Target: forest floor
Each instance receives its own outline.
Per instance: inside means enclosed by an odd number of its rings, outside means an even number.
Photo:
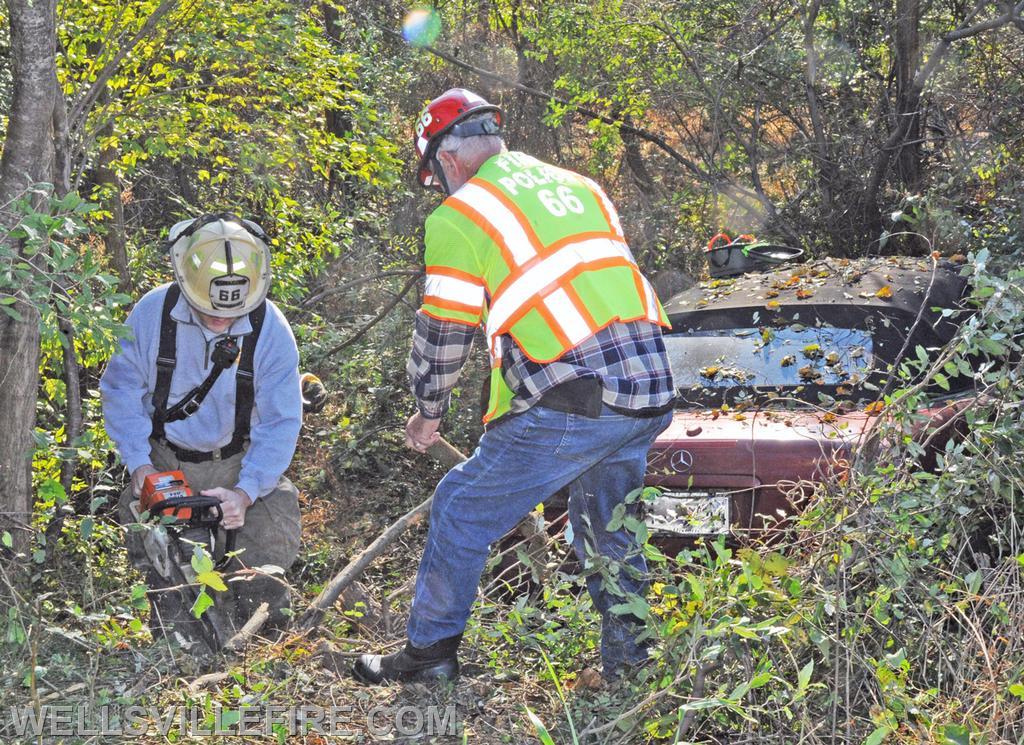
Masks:
[[[549,725],[565,717],[561,695],[590,697],[588,707],[614,709],[614,700],[598,700],[597,616],[591,612],[580,582],[560,574],[559,602],[574,618],[553,636],[551,618],[534,607],[553,586],[533,583],[532,592],[514,597],[501,582],[491,582],[491,595],[478,604],[461,650],[462,674],[456,682],[428,687],[422,684],[366,687],[350,678],[351,665],[358,652],[394,651],[405,641],[404,623],[427,526],[415,526],[380,558],[311,633],[282,632],[255,637],[240,654],[197,662],[162,635],[148,632],[148,609],[140,603],[108,618],[101,607],[117,604],[140,578],[128,567],[113,525],[108,555],[89,559],[102,564],[103,587],[81,588],[80,597],[93,596],[92,601],[76,603],[72,588],[48,628],[29,630],[31,674],[14,668],[3,673],[5,711],[0,717],[0,742],[180,742],[212,737],[221,742],[402,741],[432,743],[539,743],[525,707]],[[290,474],[302,492],[303,544],[299,558],[288,574],[296,613],[301,613],[328,580],[393,521],[429,496],[444,469],[402,448],[396,434],[374,448],[376,464],[352,471],[307,425]],[[37,737],[18,736],[12,727],[16,712],[56,706],[72,706],[89,721],[46,730]],[[153,725],[145,735],[128,735],[123,728],[129,707],[145,707]],[[545,650],[561,669],[557,688],[542,654],[545,633],[555,644]],[[254,712],[246,735],[230,734],[243,710]],[[554,562],[569,549],[555,539],[547,545]],[[174,722],[165,735],[158,731],[163,716]],[[63,572],[67,586],[76,584],[67,566]],[[572,691],[580,672],[585,684]]]

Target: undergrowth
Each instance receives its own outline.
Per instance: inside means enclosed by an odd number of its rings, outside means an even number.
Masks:
[[[318,638],[293,634],[252,646],[245,655],[222,662],[211,678],[148,630],[145,597],[117,545],[119,531],[102,507],[64,521],[47,554],[0,563],[1,684],[5,706],[75,701],[232,707],[248,701],[280,704],[342,702],[362,711],[377,705],[455,706],[459,733],[433,742],[651,743],[1018,743],[1024,741],[1024,526],[1020,518],[1023,450],[1020,328],[1024,325],[1024,272],[990,273],[983,254],[974,257],[972,310],[956,319],[961,331],[949,348],[916,352],[885,399],[885,426],[843,477],[822,485],[798,521],[770,546],[708,541],[671,556],[645,543],[652,588],[645,599],[624,597],[616,611],[637,616],[652,644],[652,664],[615,683],[599,677],[599,622],[584,588],[584,573],[615,570],[599,563],[577,568],[561,534],[505,548],[518,565],[494,558],[464,642],[464,675],[453,687],[364,689],[348,680],[346,666],[357,651],[392,649],[402,641],[412,573],[422,547],[423,527],[410,534],[364,581],[364,599],[348,610],[329,614]],[[355,502],[393,488],[379,481],[347,494],[319,494],[305,505],[318,521],[309,526],[298,571],[291,573],[300,605],[308,601],[331,574],[376,534],[373,505]],[[944,380],[969,374],[975,385],[960,425],[930,432],[919,411],[928,404],[943,403]],[[299,452],[312,462],[306,490],[346,483],[314,430]],[[429,493],[432,475],[416,475],[393,459],[391,469],[402,482],[388,508],[394,517]],[[361,514],[357,531],[332,506],[349,499],[346,515]],[[347,450],[352,434],[340,432],[332,445]],[[325,664],[323,642],[330,642],[336,665]],[[367,462],[355,460],[347,468],[362,472]],[[60,495],[42,511],[59,509]],[[388,457],[378,444],[372,458]]]

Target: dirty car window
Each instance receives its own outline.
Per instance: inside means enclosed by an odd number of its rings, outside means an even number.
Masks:
[[[794,326],[770,329],[746,328],[715,330],[701,330],[666,335],[664,339],[676,385],[680,388],[704,387],[834,385],[845,383],[856,385],[871,371],[872,353],[872,337],[866,330],[831,327],[806,327]]]

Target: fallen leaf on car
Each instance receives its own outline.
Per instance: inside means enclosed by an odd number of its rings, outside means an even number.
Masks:
[[[775,300],[771,300],[766,303],[766,308],[770,310],[778,310],[780,306],[779,302]]]
[[[892,290],[890,286],[886,285],[881,288],[876,292],[874,293],[877,298],[884,299],[888,299],[892,298],[893,294]]]
[[[783,367],[787,367],[795,364],[796,360],[795,355],[786,355],[781,359],[780,364]]]
[[[806,299],[811,297],[814,295],[814,291],[806,288],[800,288],[795,292],[797,299]]]
[[[712,379],[716,377],[719,373],[721,368],[718,366],[708,366],[700,369],[701,376],[707,378]]]

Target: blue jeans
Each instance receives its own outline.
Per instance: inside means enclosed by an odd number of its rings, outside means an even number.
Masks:
[[[466,625],[491,544],[513,528],[530,510],[568,484],[570,491],[569,512],[574,534],[574,547],[582,562],[585,558],[584,540],[608,559],[628,562],[636,571],[622,570],[617,581],[622,590],[642,594],[646,591],[646,565],[633,536],[624,530],[605,531],[615,507],[631,491],[642,486],[647,453],[653,440],[671,421],[671,413],[650,418],[627,417],[605,407],[597,420],[537,406],[486,431],[473,455],[446,475],[434,492],[427,542],[417,577],[413,603],[408,624],[408,639],[419,649],[461,633]],[[624,600],[606,591],[598,574],[587,578],[588,589],[602,617],[601,651],[605,671],[613,673],[625,664],[634,664],[646,658],[646,649],[634,640],[640,629],[634,618],[607,613],[609,607]]]

